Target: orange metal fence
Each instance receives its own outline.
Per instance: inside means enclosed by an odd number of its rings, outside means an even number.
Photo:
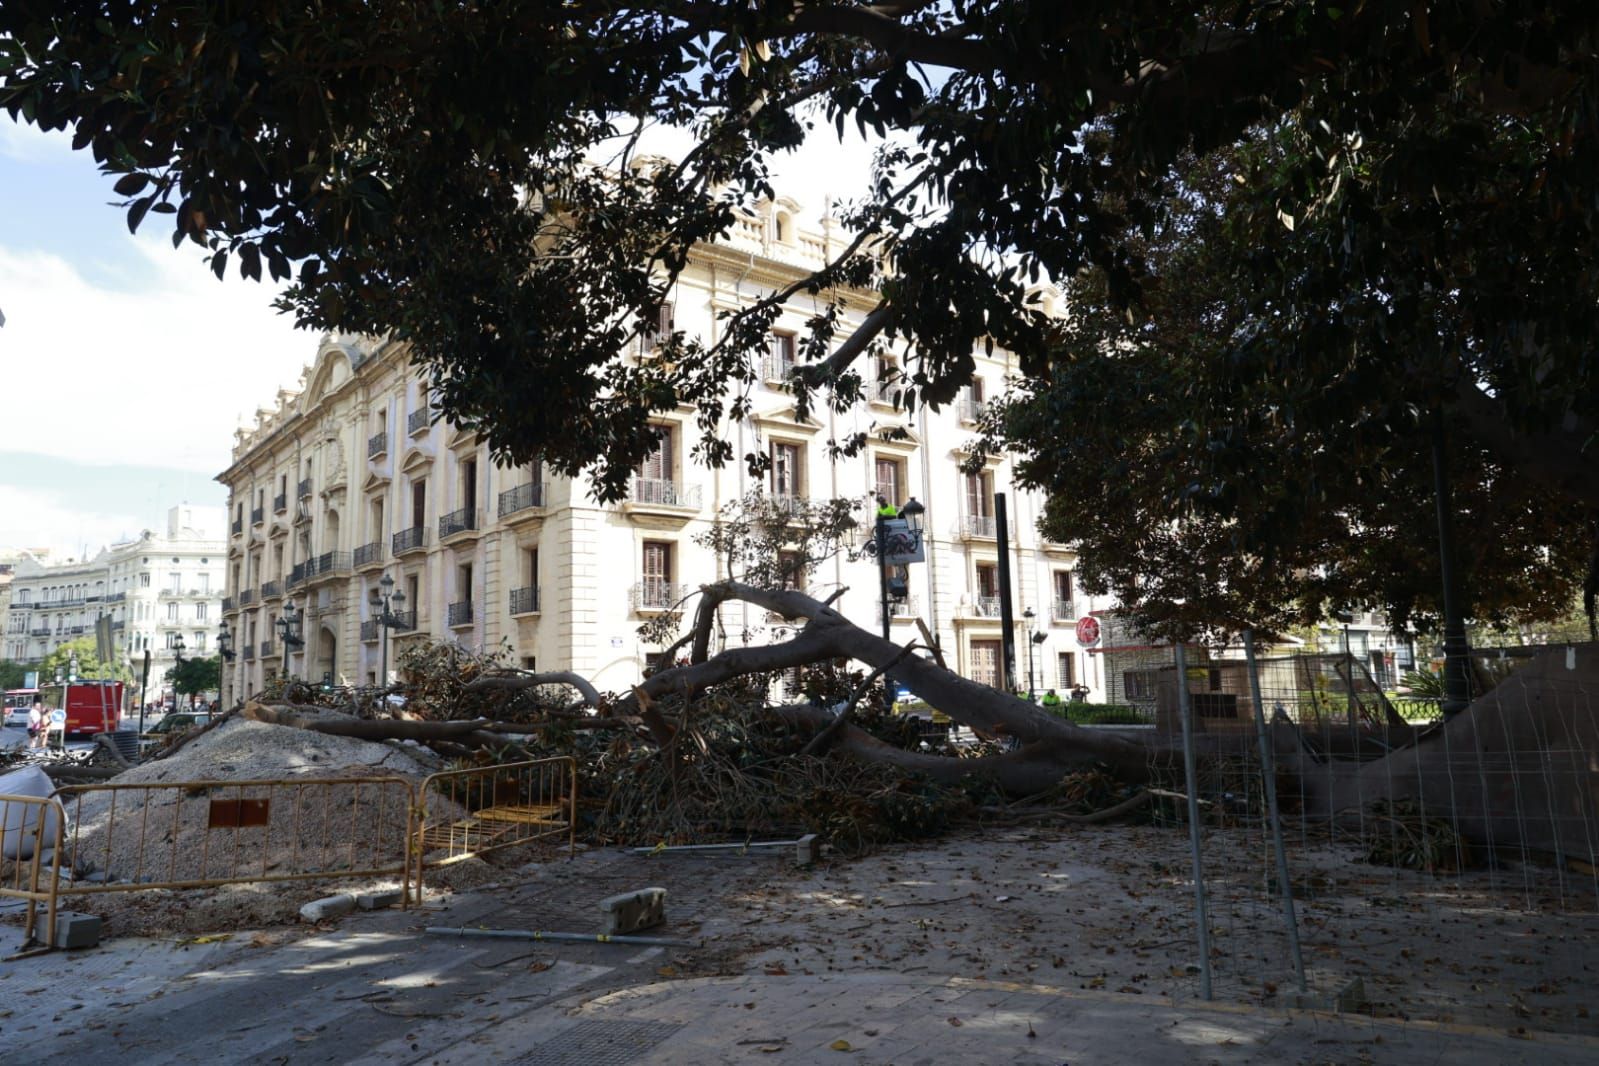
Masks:
[[[334,778],[158,783],[107,783],[66,787],[56,791],[70,819],[65,841],[65,865],[77,875],[58,895],[81,895],[160,888],[197,888],[239,883],[396,875],[409,902],[410,841],[413,834],[411,782],[399,777]]]
[[[564,839],[569,850],[575,849],[576,765],[572,757],[556,757],[437,773],[426,778],[418,788],[417,831],[414,852],[416,882],[420,891],[423,867],[436,867],[504,848]]]
[[[25,899],[24,950],[36,940],[39,904],[45,904],[45,930],[53,930],[55,924],[57,887],[65,820],[61,804],[53,798],[0,794],[0,887],[0,898]],[[52,933],[46,932],[46,941],[52,940]]]
[[[192,889],[244,883],[383,876],[398,876],[407,904],[420,897],[423,871],[504,848],[554,841],[575,851],[576,763],[568,756],[437,773],[416,784],[401,777],[369,777],[91,784],[62,787],[50,798],[0,795],[0,816],[8,851],[17,840],[31,857],[0,864],[0,896],[28,900],[26,932],[29,944],[35,938],[38,904],[47,905],[46,925],[53,929],[59,898],[151,889]]]

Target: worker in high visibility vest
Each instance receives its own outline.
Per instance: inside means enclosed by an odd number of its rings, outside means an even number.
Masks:
[[[876,515],[878,519],[894,519],[898,517],[898,509],[892,504],[888,503],[884,497],[878,495]]]

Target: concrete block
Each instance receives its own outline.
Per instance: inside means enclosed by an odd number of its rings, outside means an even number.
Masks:
[[[102,927],[102,920],[97,916],[71,911],[56,911],[53,946],[59,949],[86,948],[95,946],[99,943]]]
[[[795,842],[796,846],[795,859],[798,865],[812,865],[820,858],[820,846],[816,834],[806,834]]]
[[[602,916],[602,933],[608,935],[626,934],[658,925],[665,921],[664,905],[667,891],[661,887],[649,887],[611,896],[600,901]]]
[[[1288,1006],[1296,1008],[1341,1013],[1363,1011],[1369,1004],[1364,988],[1363,979],[1355,977],[1330,994],[1313,990],[1305,993],[1294,992],[1289,994],[1286,1001]]]
[[[319,922],[344,915],[353,911],[358,903],[352,894],[340,894],[313,901],[302,906],[300,913],[302,920],[309,922]]]
[[[356,903],[361,910],[371,910],[382,909],[397,905],[403,901],[404,893],[401,889],[392,889],[367,893],[357,894]]]

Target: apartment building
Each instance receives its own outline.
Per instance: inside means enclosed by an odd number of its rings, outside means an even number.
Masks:
[[[927,562],[910,567],[909,594],[891,613],[895,639],[913,640],[918,616],[936,634],[948,662],[967,676],[1002,685],[995,496],[1008,494],[1018,682],[1026,685],[1031,649],[1039,688],[1101,685],[1095,667],[1074,636],[1075,620],[1094,606],[1075,586],[1071,551],[1043,540],[1035,529],[1043,498],[1016,488],[1008,460],[994,457],[976,475],[961,472],[983,401],[1000,393],[1014,366],[1003,351],[977,355],[978,373],[958,404],[908,415],[893,405],[895,363],[886,357],[869,369],[868,398],[851,411],[799,418],[783,382],[811,307],[796,305],[776,325],[760,369],[753,417],[719,427],[735,453],[769,452],[772,470],[757,482],[741,465],[709,471],[690,461],[698,432],[690,411],[666,412],[657,419],[661,446],[637,471],[624,502],[594,503],[585,480],[551,476],[537,464],[505,468],[492,462],[482,440],[439,419],[401,344],[353,336],[324,335],[296,390],[284,390],[236,438],[232,464],[217,479],[230,490],[226,600],[236,655],[224,674],[224,699],[241,699],[278,673],[359,685],[378,681],[385,633],[371,597],[386,574],[404,597],[389,651],[390,670],[406,643],[431,637],[478,650],[508,645],[519,666],[578,671],[605,690],[633,685],[659,647],[639,637],[639,625],[672,608],[687,590],[722,577],[714,554],[694,541],[722,507],[758,487],[774,497],[859,500],[863,530],[870,527],[873,497],[923,502]],[[802,232],[794,225],[797,204],[783,199],[742,221],[728,241],[697,248],[662,314],[675,329],[713,336],[718,312],[747,305],[823,262],[836,249],[834,231]],[[881,626],[875,563],[829,559],[808,581],[813,593],[848,589],[837,606],[869,629]],[[723,620],[733,639],[760,643],[786,635],[753,606],[729,605]],[[865,431],[871,443],[853,458],[832,458],[826,443]],[[282,643],[284,608],[298,619],[296,645]],[[649,339],[618,358],[649,358]],[[872,301],[860,293],[856,321]]]
[[[64,643],[94,634],[95,622],[103,614],[111,616],[116,655],[140,676],[144,651],[151,651],[151,699],[158,692],[166,672],[176,662],[176,645],[181,637],[186,657],[205,656],[215,653],[215,631],[220,623],[226,543],[204,525],[217,520],[200,509],[181,504],[170,509],[164,534],[145,529],[138,538],[105,547],[87,559],[53,563],[24,550],[13,565],[11,599],[6,611],[5,657],[34,664]]]

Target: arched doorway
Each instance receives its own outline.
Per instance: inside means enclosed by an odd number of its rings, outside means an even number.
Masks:
[[[326,677],[337,684],[337,638],[332,629],[322,626],[319,631],[314,671],[308,680],[318,684]]]

